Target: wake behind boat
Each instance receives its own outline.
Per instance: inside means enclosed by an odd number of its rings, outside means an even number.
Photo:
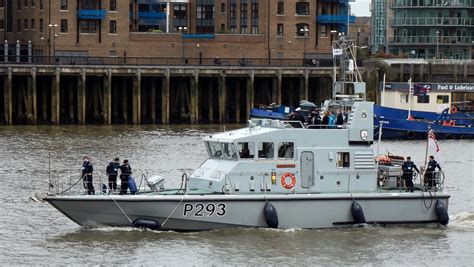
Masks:
[[[428,192],[421,180],[413,192],[407,192],[401,181],[399,167],[394,166],[379,168],[374,159],[373,147],[373,103],[360,101],[353,104],[347,125],[340,128],[321,128],[293,127],[295,122],[264,119],[252,119],[247,128],[209,135],[204,138],[209,158],[187,177],[183,176],[182,188],[176,189],[159,188],[150,183],[150,190],[141,190],[135,195],[112,195],[106,194],[90,195],[61,193],[51,194],[44,199],[77,224],[85,226],[106,226],[143,227],[162,230],[190,231],[240,227],[305,228],[328,228],[361,223],[394,224],[447,224],[449,219],[447,211],[449,195],[443,191],[443,183],[439,181],[435,190]]]

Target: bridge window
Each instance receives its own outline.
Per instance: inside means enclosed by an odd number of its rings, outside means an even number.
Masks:
[[[350,167],[350,153],[348,152],[338,152],[337,155],[336,167],[342,168],[346,168]]]
[[[444,104],[449,103],[449,96],[447,95],[440,95],[438,96],[437,97],[437,104]]]
[[[404,104],[408,103],[408,94],[401,94],[400,97],[400,103]]]
[[[246,159],[247,158],[254,158],[254,156],[255,146],[253,142],[239,142],[238,145],[238,150],[240,158]]]
[[[429,95],[419,95],[417,98],[417,102],[420,103],[429,103],[430,101]]]
[[[294,143],[292,142],[282,142],[284,143],[279,143],[278,154],[278,158],[283,159],[290,159],[294,157]]]
[[[268,159],[273,159],[274,155],[274,144],[271,142],[262,142],[258,144],[258,156],[259,158]]]
[[[224,151],[224,157],[228,159],[237,159],[237,156],[235,151],[234,144],[230,143],[222,143],[223,153]]]
[[[222,148],[220,143],[218,142],[207,142],[208,153],[209,153],[210,158],[222,158],[223,156]]]

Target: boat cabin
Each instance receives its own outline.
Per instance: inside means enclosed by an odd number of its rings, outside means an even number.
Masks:
[[[189,176],[188,190],[207,190],[218,193],[240,194],[305,193],[350,192],[362,192],[375,191],[377,187],[377,173],[372,146],[373,138],[373,103],[367,102],[355,102],[346,126],[339,128],[322,128],[294,127],[294,122],[265,119],[251,119],[247,128],[206,136],[204,140],[208,154],[208,159]]]

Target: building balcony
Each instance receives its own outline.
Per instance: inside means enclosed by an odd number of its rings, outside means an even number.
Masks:
[[[354,0],[348,1],[350,0],[322,0],[323,3],[336,3],[347,4],[349,2],[354,2]]]
[[[340,24],[355,23],[355,16],[339,15],[317,15],[317,21],[318,23],[327,24]]]
[[[397,2],[395,1],[390,3],[389,6],[392,9],[425,9],[434,8],[443,9],[452,8],[456,9],[463,8],[474,8],[474,0],[460,0],[450,1],[446,0],[439,3],[429,3],[428,1],[424,4],[414,5],[408,1]]]
[[[78,10],[77,13],[79,19],[100,20],[101,20],[105,19],[106,15],[106,10],[96,9],[81,9],[83,10]]]
[[[459,45],[463,46],[467,45],[472,46],[474,43],[474,37],[470,36],[439,36],[437,39],[437,36],[392,36],[388,38],[388,43],[392,45],[424,45],[436,46],[437,45]]]
[[[470,27],[474,26],[474,18],[449,18],[443,17],[445,18],[433,17],[408,17],[406,18],[397,18],[389,20],[389,26],[396,27],[402,27],[425,26],[457,26]]]
[[[166,17],[166,13],[162,12],[156,12],[150,11],[148,12],[138,12],[138,17],[139,19],[152,20],[156,20],[165,19]]]

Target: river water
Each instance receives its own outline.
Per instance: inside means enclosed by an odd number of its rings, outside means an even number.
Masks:
[[[181,173],[178,169],[195,168],[207,157],[201,138],[204,134],[222,130],[221,126],[56,126],[14,126],[0,128],[0,172],[2,179],[0,186],[0,202],[3,208],[0,214],[0,265],[7,265],[120,264],[143,265],[312,265],[328,266],[355,265],[399,266],[403,265],[428,266],[472,266],[474,261],[474,206],[472,202],[474,177],[474,142],[466,140],[439,141],[442,154],[442,166],[447,176],[446,186],[451,195],[449,210],[451,220],[448,228],[412,226],[372,226],[337,229],[310,230],[300,229],[273,230],[265,229],[238,229],[188,233],[162,232],[147,231],[129,228],[114,228],[110,227],[88,230],[81,228],[46,203],[33,201],[30,197],[47,191],[48,177],[48,157],[50,153],[53,176],[79,173],[83,155],[89,155],[97,171],[104,172],[108,162],[117,155],[121,160],[128,158],[135,173],[159,174],[167,178],[167,184],[178,185]],[[425,143],[421,141],[391,141],[382,143],[379,151],[412,156],[416,164],[421,165],[425,151]]]

